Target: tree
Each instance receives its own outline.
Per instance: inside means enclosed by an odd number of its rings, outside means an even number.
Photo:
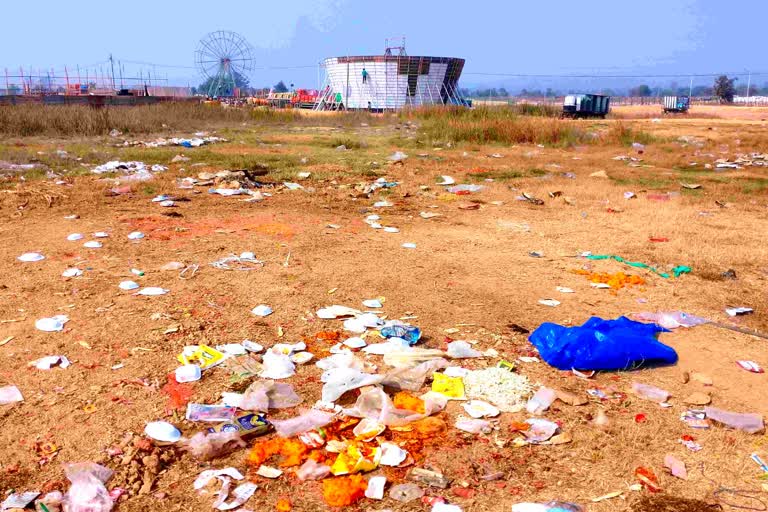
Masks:
[[[649,85],[643,84],[629,90],[631,96],[644,97],[648,97],[652,95],[652,91]]]
[[[735,82],[738,78],[733,78],[729,79],[726,75],[722,75],[716,78],[713,88],[714,95],[718,97],[720,101],[729,103],[733,102],[734,97],[736,93]]]
[[[276,93],[284,93],[289,91],[289,90],[285,83],[281,80],[273,87],[273,91]]]
[[[501,87],[498,92],[499,96],[502,97],[508,97],[509,95],[508,91],[503,87]]]
[[[207,78],[196,90],[202,94],[213,96],[230,96],[234,94],[234,88],[239,88],[242,92],[246,92],[249,88],[249,79],[239,73],[234,72],[233,77],[234,83],[225,81],[220,81],[215,77]]]

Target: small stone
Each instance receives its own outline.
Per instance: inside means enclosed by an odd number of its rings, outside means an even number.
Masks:
[[[685,404],[694,405],[701,405],[699,406],[707,405],[711,403],[711,398],[709,394],[702,392],[694,392],[688,396],[683,400]]]
[[[572,437],[570,433],[565,432],[554,436],[549,440],[549,444],[554,445],[568,444],[573,441]]]
[[[390,498],[403,503],[415,500],[421,498],[426,493],[418,485],[410,483],[406,483],[404,484],[400,484],[392,487],[389,493]]]
[[[695,372],[691,374],[691,379],[704,385],[705,386],[712,386],[713,384],[712,378],[703,373]]]
[[[690,380],[690,376],[689,372],[685,371],[684,371],[681,376],[681,381],[682,379],[683,384],[687,384]]]

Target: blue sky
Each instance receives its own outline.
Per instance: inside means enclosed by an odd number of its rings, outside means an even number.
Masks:
[[[151,68],[177,85],[198,84],[201,80],[194,68],[194,51],[201,36],[218,29],[238,31],[253,45],[257,68],[311,66],[303,69],[257,69],[251,77],[253,85],[270,85],[281,79],[298,85],[316,86],[318,72],[313,66],[322,58],[336,55],[381,53],[385,38],[405,35],[409,54],[466,57],[463,85],[521,83],[526,80],[486,76],[481,73],[566,74],[654,74],[768,71],[761,40],[768,11],[766,0],[735,0],[725,3],[713,0],[647,0],[641,3],[618,0],[549,1],[483,0],[464,2],[421,0],[313,0],[214,2],[163,0],[98,1],[82,0],[75,2],[37,0],[32,7],[28,2],[5,2],[0,37],[0,66],[15,74],[20,67],[58,71],[105,61],[111,52],[118,60],[180,66]],[[150,66],[125,63],[125,75],[134,75]],[[768,75],[754,77],[753,83],[768,83]],[[242,6],[236,13],[228,6],[234,4]]]

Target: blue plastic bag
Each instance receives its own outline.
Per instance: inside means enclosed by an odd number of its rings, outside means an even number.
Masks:
[[[656,340],[656,333],[670,331],[655,324],[649,324],[633,321],[625,317],[621,317],[615,320],[604,320],[598,317],[592,317],[580,327],[566,327],[552,323],[544,323],[530,335],[529,340],[538,350],[541,356],[548,364],[561,370],[630,370],[645,366],[651,366],[673,364],[677,362],[678,356],[674,349]]]

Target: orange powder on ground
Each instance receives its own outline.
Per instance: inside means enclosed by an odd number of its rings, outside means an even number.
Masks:
[[[365,491],[367,488],[367,482],[364,477],[358,474],[354,474],[344,477],[330,478],[323,480],[323,496],[326,502],[329,506],[338,507],[349,506],[361,500],[365,495]]]

